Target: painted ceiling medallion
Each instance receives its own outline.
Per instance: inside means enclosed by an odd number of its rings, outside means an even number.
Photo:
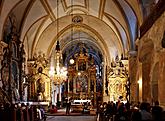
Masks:
[[[76,24],[79,24],[83,22],[83,17],[82,17],[78,15],[79,16],[75,16],[72,18],[72,22]]]

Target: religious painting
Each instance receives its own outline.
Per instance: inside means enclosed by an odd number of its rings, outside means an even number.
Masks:
[[[41,96],[41,100],[43,100],[45,97],[44,93],[45,91],[45,82],[41,79],[43,78],[39,78],[36,82],[37,94],[39,96]]]
[[[84,75],[80,76],[78,76],[76,80],[76,91],[79,92],[87,92],[88,88],[88,81],[86,76]]]
[[[84,59],[80,59],[78,62],[78,70],[81,71],[85,71],[86,69],[86,63]]]

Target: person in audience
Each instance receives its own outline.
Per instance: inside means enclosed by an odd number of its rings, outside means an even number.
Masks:
[[[103,121],[104,115],[104,109],[103,104],[100,104],[100,110],[99,121]]]
[[[2,120],[4,120],[4,105],[2,104],[0,104],[0,120],[4,121]]]
[[[50,113],[57,113],[57,107],[54,105],[53,104],[51,110],[50,108]]]
[[[23,102],[21,105],[21,106],[23,114],[24,120],[25,121],[27,121],[27,115],[28,117],[27,113],[26,106]]]
[[[41,117],[43,120],[45,116],[45,112],[42,106],[39,106],[38,109],[39,109],[41,113]]]
[[[113,110],[112,105],[110,101],[109,100],[106,108],[107,119],[109,120],[113,115],[113,111],[112,113]]]
[[[118,107],[117,112],[115,117],[115,121],[127,121],[126,110],[124,103],[121,102]]]
[[[6,102],[5,109],[5,121],[11,121],[12,119],[11,113],[12,115],[11,110],[11,104],[7,103]]]
[[[132,110],[131,121],[141,121],[142,120],[141,113],[139,111],[139,107],[138,109],[136,105]]]
[[[16,115],[17,121],[21,121],[21,117],[22,113],[21,114],[22,109],[21,108],[21,104],[19,103],[17,104],[17,108]]]
[[[141,121],[141,113],[138,111],[136,111],[132,113],[131,121]]]
[[[150,112],[150,104],[145,102],[143,102],[142,104],[141,102],[140,109],[140,110],[142,121],[147,121],[147,120],[151,121],[152,120],[152,116]]]
[[[37,115],[39,120],[43,119],[42,118],[41,112],[38,106],[37,108]]]
[[[152,112],[153,120],[156,121],[161,121],[162,119],[161,120],[162,116],[163,115],[161,115],[163,110],[162,107],[159,106],[159,102],[157,101],[156,101],[154,106],[152,108]]]

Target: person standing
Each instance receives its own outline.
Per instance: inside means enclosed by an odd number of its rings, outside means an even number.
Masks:
[[[70,109],[71,103],[69,99],[68,98],[66,105],[66,114],[69,115],[70,111]]]

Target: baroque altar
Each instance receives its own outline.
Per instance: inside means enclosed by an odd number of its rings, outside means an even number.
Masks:
[[[39,53],[39,55],[32,58],[34,59],[30,61],[28,61],[28,69],[29,73],[27,77],[28,85],[29,83],[28,90],[28,100],[31,101],[45,101],[50,102],[51,100],[51,80],[49,76],[48,77],[49,69],[49,64],[47,59],[44,54]]]
[[[75,54],[73,58],[74,58],[74,63],[69,65],[68,70],[68,97],[72,98],[74,100],[82,100],[89,99],[93,105],[96,105],[96,97],[97,93],[96,86],[97,85],[96,78],[96,66],[94,61],[94,57],[92,57],[87,54],[85,49],[82,44],[80,47],[80,52]]]

